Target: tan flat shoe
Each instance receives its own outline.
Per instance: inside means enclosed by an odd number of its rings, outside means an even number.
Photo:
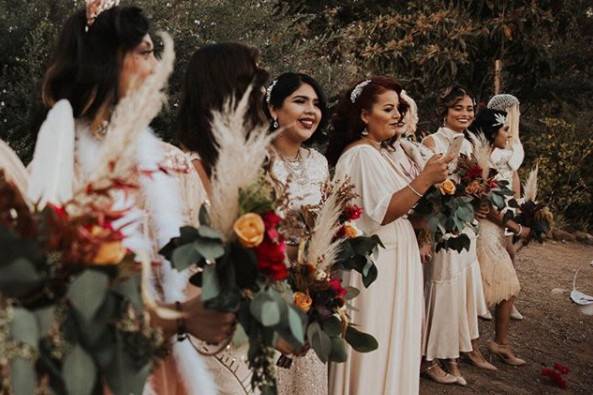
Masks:
[[[424,376],[438,383],[443,384],[453,384],[457,383],[457,377],[454,376],[444,371],[436,361],[435,361],[422,372]]]
[[[527,362],[522,359],[517,357],[513,352],[510,344],[506,344],[502,345],[497,343],[493,341],[488,341],[488,348],[490,352],[498,357],[505,363],[512,366],[524,366]]]
[[[456,378],[456,384],[458,384],[462,386],[466,386],[467,385],[467,381],[465,379],[461,374],[459,367],[458,362],[453,360],[448,360],[447,363],[447,369],[449,373],[450,374]]]

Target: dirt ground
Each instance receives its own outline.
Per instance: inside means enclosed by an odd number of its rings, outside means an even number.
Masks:
[[[468,383],[467,387],[437,384],[425,378],[421,379],[421,395],[442,394],[593,394],[593,316],[582,315],[569,298],[574,272],[581,267],[577,282],[577,289],[593,296],[593,247],[579,244],[549,241],[544,244],[532,243],[519,252],[516,263],[522,290],[517,302],[518,309],[526,318],[522,321],[511,321],[511,341],[518,355],[529,362],[527,366],[513,367],[504,364],[499,360],[491,360],[500,369],[496,372],[483,371],[466,363],[461,363],[462,372]],[[551,367],[556,361],[572,369],[567,376],[568,387],[565,391],[558,388],[541,375],[542,367]],[[485,345],[487,340],[493,337],[493,322],[480,320],[481,349],[486,358],[490,358]],[[551,292],[555,288],[565,289],[563,293]]]

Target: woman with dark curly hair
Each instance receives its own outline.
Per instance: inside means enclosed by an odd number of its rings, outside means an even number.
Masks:
[[[335,179],[350,178],[359,196],[357,204],[363,208],[363,214],[356,225],[367,234],[378,234],[386,248],[380,249],[376,262],[379,273],[378,278],[368,289],[364,288],[359,277],[345,278],[346,284],[362,290],[360,296],[353,301],[352,322],[364,331],[375,336],[379,343],[379,348],[371,353],[356,353],[349,349],[347,362],[331,366],[330,392],[334,394],[414,394],[419,392],[419,376],[424,299],[422,266],[416,236],[407,215],[409,211],[432,185],[446,179],[448,159],[440,155],[433,156],[421,170],[399,145],[400,122],[408,104],[401,99],[401,86],[390,77],[373,77],[355,84],[341,99],[333,118],[327,155],[330,163],[335,165]]]

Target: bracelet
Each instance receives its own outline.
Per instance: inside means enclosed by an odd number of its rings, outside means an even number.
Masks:
[[[415,194],[419,197],[421,198],[423,195],[418,192],[415,188],[411,186],[411,182],[410,184],[407,184],[407,187]]]
[[[180,342],[184,341],[187,338],[187,334],[185,318],[179,318],[175,321],[177,322],[177,331],[176,333],[177,337],[177,341]],[[177,302],[176,300],[175,305],[177,311],[182,312],[181,308],[181,304],[178,300]]]
[[[521,234],[523,230],[523,226],[520,224],[518,224],[519,228],[518,232],[514,233],[517,235],[520,235]]]

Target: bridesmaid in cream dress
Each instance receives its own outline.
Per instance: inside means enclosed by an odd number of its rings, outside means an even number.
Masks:
[[[476,233],[468,227],[463,231],[470,239],[470,249],[459,252],[451,250],[441,250],[435,253],[432,261],[425,269],[426,325],[423,344],[423,354],[429,365],[425,371],[426,375],[435,381],[445,384],[467,384],[459,369],[457,360],[461,352],[466,353],[474,364],[484,369],[497,370],[494,366],[486,361],[480,352],[477,341],[479,337],[478,316],[487,313],[476,249]],[[474,101],[464,88],[452,86],[440,98],[440,110],[445,124],[436,132],[424,139],[423,144],[437,153],[445,153],[455,136],[462,135],[474,118]],[[461,150],[461,154],[470,155],[472,150],[470,141],[464,138]],[[439,359],[446,360],[446,366],[449,373],[445,373],[438,364]],[[454,163],[451,168],[456,168]]]
[[[105,141],[105,130],[110,121],[112,111],[122,97],[138,88],[153,71],[157,64],[149,31],[149,21],[138,7],[115,6],[115,2],[97,0],[89,3],[101,13],[81,9],[67,19],[60,35],[52,61],[44,77],[42,95],[47,117],[39,132],[26,193],[31,201],[62,203],[68,200],[95,175],[107,148]],[[150,177],[141,175],[129,182],[138,182],[139,188],[126,195],[138,214],[138,227],[128,234],[126,230],[125,246],[134,251],[149,251],[154,262],[150,292],[163,304],[173,308],[178,300],[180,310],[188,315],[184,322],[188,332],[206,341],[217,342],[232,333],[234,315],[205,310],[198,297],[183,301],[183,290],[188,281],[186,276],[175,271],[157,252],[170,238],[178,235],[179,227],[186,223],[183,211],[178,179],[157,171]],[[197,394],[206,395],[216,393],[213,382],[200,357],[188,343],[175,341],[176,321],[162,320],[156,315],[150,319],[153,325],[161,327],[167,339],[171,340],[171,355],[155,368],[143,394],[176,395]],[[144,169],[156,169],[169,158],[169,149],[147,128],[141,131],[133,143],[136,147],[134,162]]]
[[[271,83],[267,91],[266,100],[268,104],[272,129],[282,128],[283,132],[274,140],[271,152],[268,173],[281,190],[288,192],[289,206],[290,211],[298,212],[303,206],[316,206],[321,202],[323,186],[329,181],[329,173],[327,161],[324,156],[315,150],[304,146],[313,143],[313,139],[319,136],[328,116],[325,96],[320,85],[310,76],[297,73],[284,73]],[[290,368],[277,367],[278,395],[328,395],[328,368],[317,356],[313,350],[309,350],[305,356],[294,358]],[[300,239],[307,235],[302,233],[306,225],[300,223],[301,216],[295,215],[294,229],[289,229],[285,234],[288,250],[294,260]]]
[[[356,224],[366,233],[378,235],[385,246],[377,256],[378,279],[366,290],[357,276],[345,279],[348,285],[361,289],[361,293],[353,302],[354,309],[350,312],[352,322],[378,339],[379,349],[369,353],[359,353],[349,350],[347,362],[340,364],[332,364],[330,372],[330,393],[334,395],[375,394],[387,395],[414,394],[419,393],[419,372],[421,356],[421,339],[424,304],[422,267],[416,236],[407,215],[410,210],[431,185],[444,180],[447,175],[447,159],[439,155],[430,158],[421,172],[396,141],[396,154],[390,154],[387,146],[401,129],[401,113],[408,107],[400,98],[401,86],[389,77],[373,77],[352,87],[341,100],[332,121],[333,127],[328,148],[328,161],[336,164],[335,179],[350,177],[360,197],[357,202],[363,209],[363,215]]]

